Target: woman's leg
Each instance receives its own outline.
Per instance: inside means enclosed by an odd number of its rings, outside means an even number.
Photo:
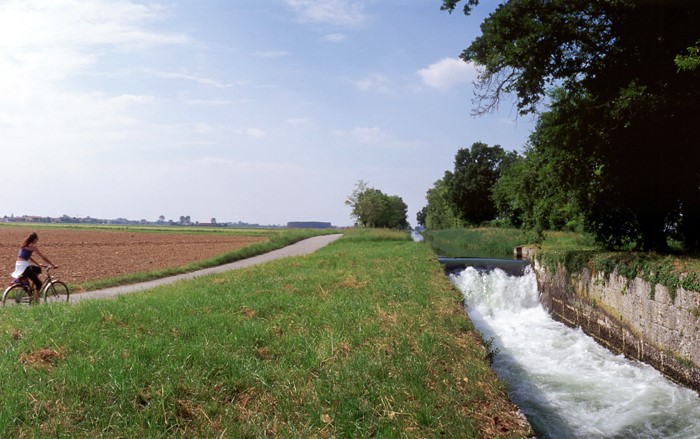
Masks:
[[[25,269],[22,275],[30,279],[35,285],[34,300],[38,302],[38,294],[41,289],[42,285],[42,281],[40,280],[38,276],[41,272],[41,268],[35,265],[31,265]]]

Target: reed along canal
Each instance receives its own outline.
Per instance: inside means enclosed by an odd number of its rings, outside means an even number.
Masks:
[[[493,369],[508,384],[510,399],[522,409],[539,438],[700,438],[700,398],[695,392],[672,383],[650,366],[613,354],[579,329],[573,329],[553,320],[540,304],[535,274],[528,268],[523,276],[510,276],[501,270],[478,270],[469,266],[462,271],[450,275],[451,281],[463,292],[467,312],[494,354]]]

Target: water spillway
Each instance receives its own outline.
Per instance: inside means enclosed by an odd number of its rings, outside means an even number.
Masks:
[[[696,393],[671,382],[650,366],[614,354],[599,345],[579,329],[572,329],[552,319],[540,304],[535,274],[526,268],[522,276],[513,276],[500,269],[485,270],[467,267],[458,271],[450,270],[449,277],[464,295],[466,309],[471,319],[495,352],[493,369],[508,384],[510,397],[522,410],[540,438],[700,438],[700,399]]]
[[[437,257],[438,261],[444,266],[446,272],[457,273],[468,267],[490,270],[495,269],[500,269],[511,275],[522,275],[530,264],[528,260],[518,259],[484,258],[472,257]]]

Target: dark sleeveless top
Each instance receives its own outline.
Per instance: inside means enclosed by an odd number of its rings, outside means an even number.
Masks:
[[[26,260],[30,260],[28,259],[31,258],[33,251],[30,250],[24,247],[21,247],[19,250],[18,254],[18,258]]]

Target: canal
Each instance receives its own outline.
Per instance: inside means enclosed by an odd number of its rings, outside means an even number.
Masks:
[[[528,268],[522,276],[513,276],[500,269],[486,270],[469,267],[448,275],[464,296],[467,313],[495,354],[492,368],[508,384],[510,399],[519,406],[535,430],[538,438],[700,438],[700,399],[695,392],[672,383],[650,366],[614,354],[599,345],[579,329],[573,329],[553,320],[539,302],[539,294],[534,273]]]

